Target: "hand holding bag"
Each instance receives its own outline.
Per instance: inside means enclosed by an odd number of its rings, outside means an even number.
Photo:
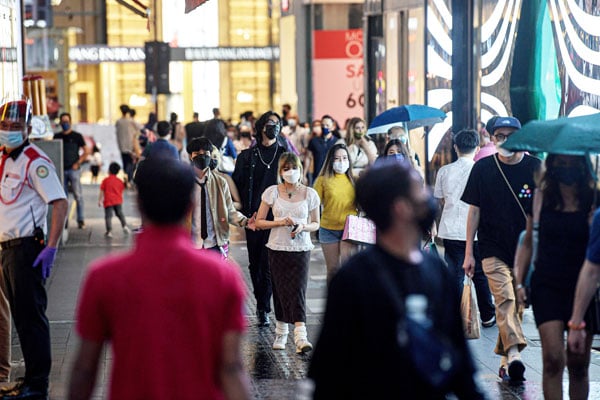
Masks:
[[[376,231],[375,224],[367,218],[354,215],[348,215],[346,219],[342,240],[360,244],[375,244],[376,240]]]
[[[480,336],[480,321],[478,305],[475,290],[472,279],[465,275],[461,301],[461,313],[463,321],[463,328],[466,339],[478,339]]]

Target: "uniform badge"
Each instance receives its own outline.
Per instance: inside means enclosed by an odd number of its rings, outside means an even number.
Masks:
[[[37,167],[36,172],[37,176],[43,179],[44,178],[45,178],[49,175],[49,171],[47,167],[42,165]]]

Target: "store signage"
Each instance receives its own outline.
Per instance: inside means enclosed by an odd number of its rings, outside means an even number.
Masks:
[[[280,51],[278,47],[203,47],[199,48],[170,48],[171,61],[271,61],[279,59]],[[75,46],[69,49],[69,61],[81,64],[95,64],[103,62],[115,62],[119,63],[132,62],[142,62],[146,59],[143,47],[120,47],[98,46]]]
[[[256,61],[260,60],[265,61],[278,60],[280,51],[278,47],[204,47],[200,48],[171,48],[171,60],[176,61]]]
[[[17,62],[18,56],[17,49],[13,47],[5,48],[7,47],[0,47],[0,61],[3,62]]]
[[[122,63],[127,62],[143,62],[145,59],[144,49],[140,47],[120,47],[98,46],[74,46],[69,49],[69,61],[84,64],[95,64],[103,62],[118,62]]]
[[[314,50],[312,63],[313,77],[313,115],[318,117],[325,114],[330,114],[342,125],[347,118],[364,116],[364,73],[363,50],[363,33],[361,29],[351,30],[328,30],[314,31]]]

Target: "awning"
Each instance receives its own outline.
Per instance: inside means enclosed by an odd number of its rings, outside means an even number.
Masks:
[[[186,0],[185,3],[186,3],[185,12],[186,13],[188,13],[192,11],[207,1],[209,0]]]

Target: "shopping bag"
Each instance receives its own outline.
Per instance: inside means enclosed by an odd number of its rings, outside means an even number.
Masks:
[[[367,218],[353,215],[348,215],[346,219],[342,240],[349,241],[355,243],[370,244],[374,244],[376,240],[376,231],[375,224]]]
[[[463,326],[464,334],[466,339],[478,339],[480,336],[480,322],[479,313],[475,289],[471,278],[465,276],[461,300],[461,311],[463,322]]]

